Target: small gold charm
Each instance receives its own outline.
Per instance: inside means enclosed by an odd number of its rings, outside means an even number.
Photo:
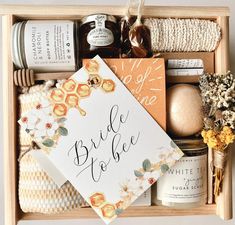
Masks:
[[[78,84],[77,90],[77,94],[81,97],[88,97],[90,95],[91,91],[89,85],[85,84]]]
[[[75,94],[69,94],[66,96],[65,103],[71,108],[76,107],[78,105],[79,101],[79,97]]]
[[[115,88],[115,85],[114,81],[113,81],[109,79],[104,79],[101,88],[102,86],[102,89],[106,92],[113,92]]]
[[[61,103],[56,103],[53,108],[53,110],[54,114],[58,116],[59,117],[65,116],[67,113],[67,108],[65,104]]]
[[[63,100],[65,95],[66,94],[62,91],[64,90],[58,89],[53,89],[50,95],[50,98],[56,102],[59,102]]]
[[[90,60],[85,64],[84,68],[88,73],[88,74],[92,75],[90,74],[98,74],[99,70],[100,67],[98,62],[95,60]]]
[[[63,83],[62,88],[67,92],[73,92],[74,91],[76,86],[76,82],[72,79],[69,79]]]

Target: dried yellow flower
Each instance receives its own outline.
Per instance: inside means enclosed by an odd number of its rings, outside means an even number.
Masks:
[[[213,130],[207,130],[209,131],[203,130],[201,133],[202,136],[204,141],[208,146],[208,147],[213,148],[217,150],[223,151],[227,146],[235,140],[235,135],[230,127],[226,126],[219,132],[217,132]]]

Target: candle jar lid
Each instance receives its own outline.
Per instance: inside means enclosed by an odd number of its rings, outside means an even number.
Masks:
[[[199,138],[195,138],[193,139],[174,139],[175,144],[179,146],[178,147],[188,156],[192,155],[200,155],[200,151],[202,155],[203,154],[204,154],[207,149],[207,145],[202,141],[204,140]]]

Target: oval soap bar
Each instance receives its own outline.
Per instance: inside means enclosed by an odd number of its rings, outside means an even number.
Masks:
[[[176,136],[181,137],[189,136],[198,133],[202,129],[203,125],[202,106],[202,102],[199,88],[193,85],[185,84],[177,84],[167,89],[167,128],[168,132]]]

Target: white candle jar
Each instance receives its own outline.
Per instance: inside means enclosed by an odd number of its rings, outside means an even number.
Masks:
[[[12,30],[12,58],[15,65],[18,69],[27,68],[32,69],[36,71],[48,72],[53,71],[75,71],[77,68],[77,62],[78,58],[76,54],[79,51],[76,51],[77,41],[76,39],[77,23],[72,21],[66,20],[28,20],[30,21],[25,21],[14,24]]]
[[[177,162],[175,166],[170,169],[157,181],[157,185],[155,199],[155,204],[162,205],[174,208],[191,208],[200,206],[206,204],[207,200],[207,147],[201,139],[186,139],[184,140],[174,140],[184,153],[184,156]]]

